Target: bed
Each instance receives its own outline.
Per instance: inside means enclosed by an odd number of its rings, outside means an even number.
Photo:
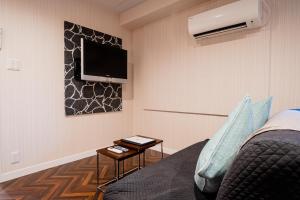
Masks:
[[[300,132],[293,130],[274,130],[267,131],[254,137],[247,142],[240,151],[231,167],[225,175],[220,188],[217,194],[203,194],[195,187],[193,178],[198,157],[207,140],[194,144],[183,150],[164,159],[156,164],[141,170],[124,178],[108,187],[104,195],[104,200],[211,200],[215,199],[220,200],[230,200],[234,199],[251,200],[263,199],[264,200],[276,200],[283,199],[296,200],[300,199]]]

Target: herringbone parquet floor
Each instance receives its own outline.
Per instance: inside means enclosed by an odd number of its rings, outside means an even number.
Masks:
[[[96,190],[96,156],[91,157],[63,165],[39,172],[0,184],[0,200],[74,200],[92,200]],[[110,179],[114,176],[114,165],[112,159],[102,156],[100,158],[100,184]],[[160,160],[161,153],[151,150],[147,150],[146,155],[146,165],[150,165]],[[125,170],[127,170],[137,166],[137,158],[131,158],[125,161]],[[103,195],[99,194],[99,199],[102,200]]]

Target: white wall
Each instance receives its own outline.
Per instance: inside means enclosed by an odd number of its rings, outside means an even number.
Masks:
[[[131,33],[125,29],[120,27],[118,14],[109,11],[90,0],[0,0],[0,27],[4,29],[3,48],[0,52],[0,83],[1,87],[0,100],[0,129],[1,171],[5,173],[40,163],[91,150],[108,145],[114,140],[130,132],[132,128],[132,100],[124,100],[123,112],[97,114],[71,117],[66,117],[64,111],[64,20],[72,22],[103,32],[117,36],[123,39],[123,48],[129,50],[129,62],[131,62]],[[23,66],[21,72],[14,72],[6,70],[6,63],[9,58],[16,58],[20,60]],[[12,166],[10,153],[16,151],[20,152],[20,163]]]
[[[225,117],[180,114],[145,111],[145,109],[170,110],[174,111],[219,114],[228,114],[241,99],[244,95],[249,94],[257,101],[270,95],[274,96],[273,113],[290,107],[299,106],[300,102],[300,81],[298,77],[300,70],[299,50],[300,18],[300,0],[271,0],[272,14],[270,23],[264,28],[246,33],[238,33],[208,40],[199,44],[190,38],[187,32],[187,17],[232,1],[233,0],[221,0],[217,1],[210,1],[188,10],[173,15],[147,25],[134,31],[133,36],[133,57],[135,65],[134,84],[134,132],[164,139],[166,148],[179,149],[209,137],[224,123]]]

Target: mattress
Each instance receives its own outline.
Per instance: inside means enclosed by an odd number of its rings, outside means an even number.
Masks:
[[[104,200],[186,200],[208,200],[215,199],[214,194],[209,196],[203,194],[195,190],[194,182],[194,178],[193,178],[198,157],[207,140],[195,144],[181,151],[174,154],[151,166],[147,167],[132,174],[107,187],[106,191],[104,195]]]

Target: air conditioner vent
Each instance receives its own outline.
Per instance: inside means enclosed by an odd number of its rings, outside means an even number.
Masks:
[[[209,37],[214,35],[217,34],[228,32],[240,29],[247,28],[247,23],[245,22],[241,23],[240,23],[224,27],[208,31],[192,35],[196,38]]]

